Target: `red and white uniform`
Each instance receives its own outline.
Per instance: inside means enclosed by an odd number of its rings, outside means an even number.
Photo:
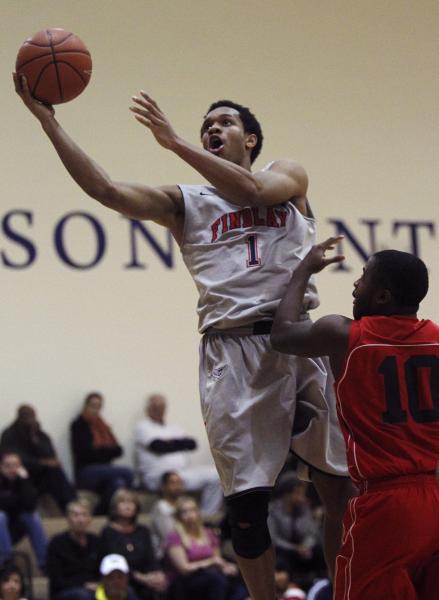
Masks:
[[[345,517],[343,542],[337,561],[335,600],[409,600],[417,598],[439,598],[439,577],[433,576],[433,562],[439,567],[439,487],[435,477],[439,456],[439,326],[431,321],[402,316],[388,317],[363,317],[351,324],[347,356],[343,370],[336,382],[337,410],[347,449],[349,473],[360,489],[360,495],[351,500]]]
[[[199,317],[199,331],[204,334],[200,346],[200,393],[202,413],[212,453],[226,496],[257,488],[272,488],[288,454],[290,446],[304,462],[330,474],[347,476],[344,444],[337,420],[333,390],[327,385],[329,378],[324,360],[295,357],[276,352],[271,348],[269,331],[257,332],[253,329],[254,323],[271,321],[288,284],[292,270],[299,264],[315,242],[315,219],[302,215],[290,201],[278,206],[244,208],[233,204],[212,186],[196,185],[180,185],[185,207],[185,223],[181,249],[182,257],[197,287],[199,298],[197,310]],[[303,317],[319,304],[317,292],[313,279],[307,287],[303,304]],[[305,420],[305,426],[291,438],[293,423]]]

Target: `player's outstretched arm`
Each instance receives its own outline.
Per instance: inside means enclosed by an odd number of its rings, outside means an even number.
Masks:
[[[71,176],[82,189],[90,196],[106,206],[115,210],[130,218],[152,220],[173,230],[183,210],[183,204],[178,186],[171,186],[155,188],[137,184],[114,182],[105,171],[82,150],[70,137],[56,120],[53,107],[45,105],[32,97],[25,78],[14,73],[13,77],[16,91],[25,105],[40,122],[43,129],[49,138],[65,167]]]
[[[285,294],[277,310],[272,328],[271,341],[274,349],[280,352],[302,356],[318,356],[340,354],[344,355],[347,347],[349,327],[351,320],[340,315],[331,315],[324,317],[313,323],[309,320],[301,321],[303,299],[310,276],[320,271],[329,265],[344,260],[343,256],[337,255],[329,258],[325,257],[325,252],[332,249],[342,236],[330,238],[324,242],[313,247],[295,270],[289,283]]]
[[[250,170],[224,159],[188,142],[177,135],[166,116],[155,100],[142,90],[139,96],[133,96],[134,105],[130,108],[139,122],[150,130],[159,144],[175,153],[204,177],[228,199],[239,206],[258,206],[279,204],[298,197],[305,197],[307,189],[308,179],[304,169],[292,161],[276,161],[268,170],[253,174]]]

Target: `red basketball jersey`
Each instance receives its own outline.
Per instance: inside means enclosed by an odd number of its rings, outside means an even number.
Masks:
[[[435,472],[439,457],[439,326],[432,321],[400,316],[377,316],[363,318],[351,323],[348,349],[344,366],[335,384],[337,399],[337,410],[347,449],[349,473],[355,482],[372,479],[422,473]]]

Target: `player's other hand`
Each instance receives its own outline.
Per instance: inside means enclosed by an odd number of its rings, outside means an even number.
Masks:
[[[157,104],[146,92],[141,91],[139,96],[132,96],[134,105],[129,108],[133,112],[136,119],[150,130],[159,144],[168,149],[172,150],[177,140],[177,136],[169,121]]]
[[[45,120],[54,116],[55,112],[52,106],[44,104],[33,97],[30,92],[27,81],[25,76],[13,72],[13,79],[16,93],[18,94],[28,109],[42,122]]]
[[[315,273],[319,272],[329,265],[335,263],[342,262],[346,258],[342,255],[337,255],[330,257],[326,257],[326,251],[334,249],[336,244],[344,237],[342,236],[335,236],[329,238],[323,242],[312,247],[301,263],[301,267],[308,270],[311,273]]]

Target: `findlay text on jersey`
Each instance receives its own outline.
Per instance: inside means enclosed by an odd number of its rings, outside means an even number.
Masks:
[[[288,211],[282,207],[259,207],[257,208],[244,208],[240,210],[226,213],[214,221],[211,225],[212,237],[211,242],[215,241],[224,234],[231,230],[238,229],[247,229],[253,227],[272,227],[274,228],[285,227]]]

